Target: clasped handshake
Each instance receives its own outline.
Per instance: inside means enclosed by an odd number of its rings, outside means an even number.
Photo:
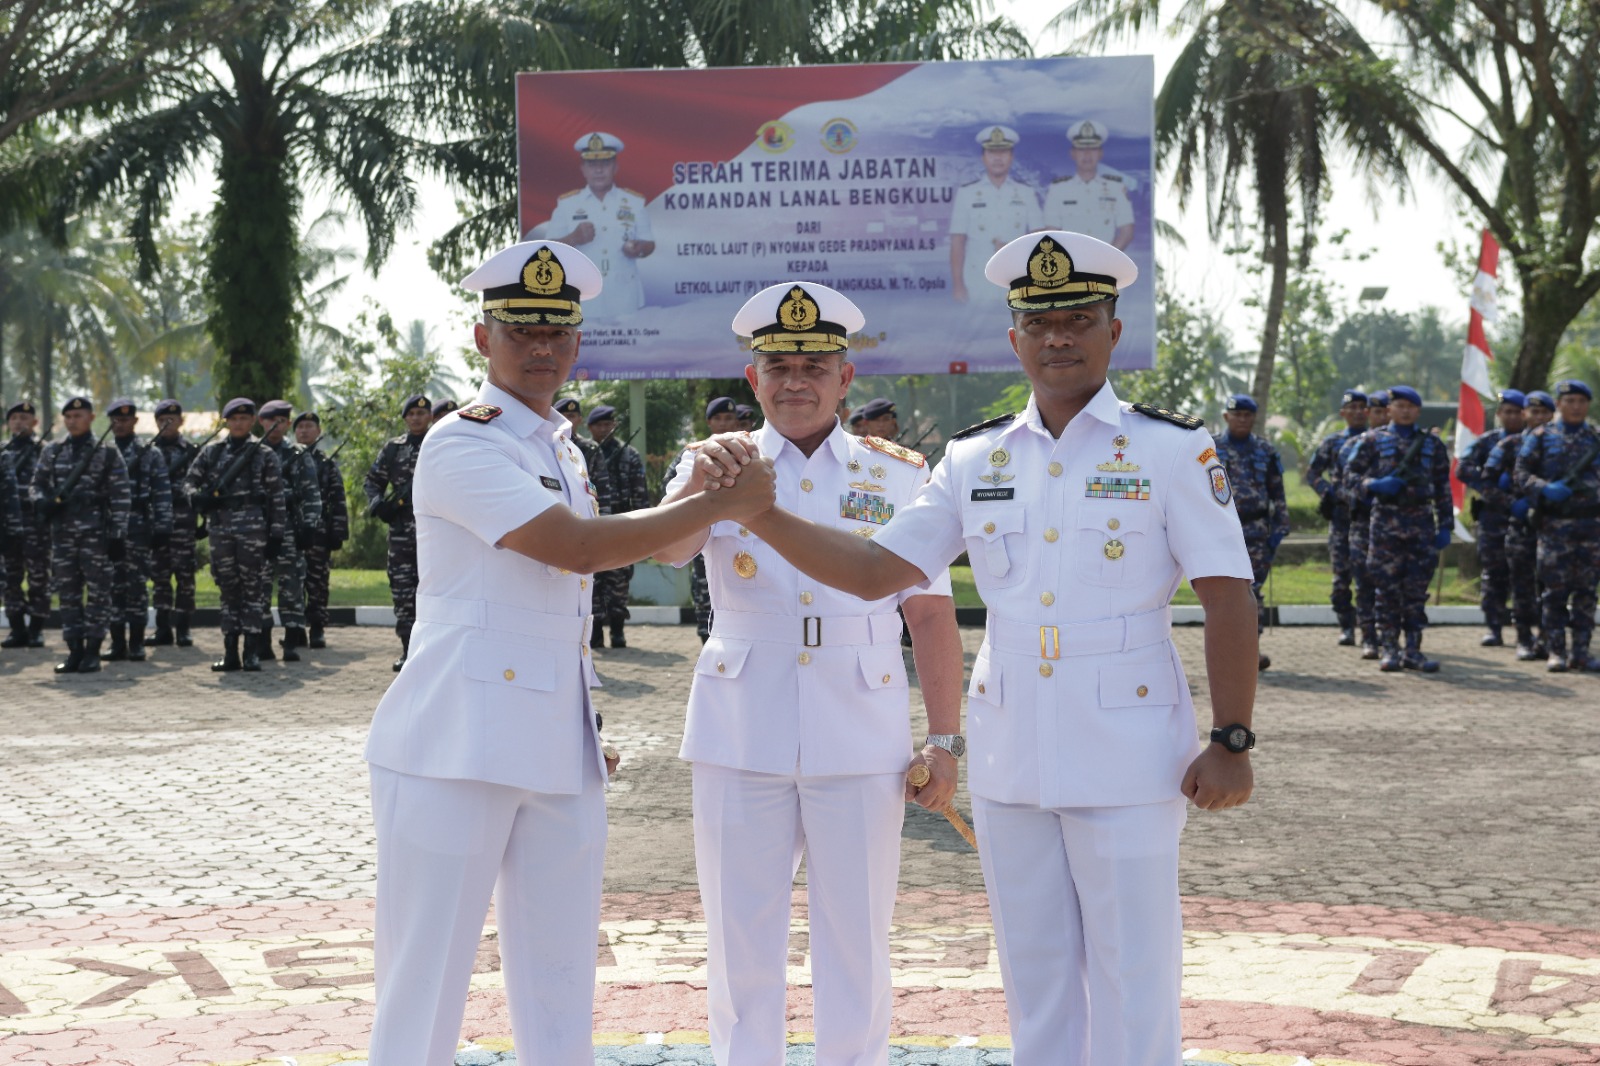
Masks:
[[[775,475],[771,460],[760,455],[758,446],[748,433],[738,432],[717,435],[688,447],[694,456],[688,484],[679,495],[688,495],[698,492],[715,493],[719,511],[725,520],[747,522],[775,506]]]

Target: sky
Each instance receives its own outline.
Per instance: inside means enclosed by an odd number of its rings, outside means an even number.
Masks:
[[[1367,286],[1388,289],[1380,307],[1405,314],[1430,305],[1444,309],[1446,321],[1465,317],[1472,277],[1449,269],[1437,247],[1441,242],[1469,252],[1466,262],[1476,261],[1476,238],[1458,214],[1455,193],[1427,175],[1417,178],[1413,194],[1403,203],[1393,189],[1381,188],[1373,196],[1355,160],[1336,159],[1335,195],[1325,207],[1325,232],[1348,229],[1343,253],[1328,250],[1317,262],[1336,289],[1335,309],[1355,311],[1359,292]],[[399,236],[389,259],[375,278],[357,264],[346,290],[330,309],[329,322],[346,327],[372,300],[389,311],[402,330],[414,318],[427,322],[435,346],[449,354],[470,346],[470,309],[459,299],[459,290],[434,275],[427,265],[428,244],[458,221],[455,200],[443,183],[424,183],[419,189],[421,203],[413,226]],[[1246,274],[1208,233],[1204,201],[1198,188],[1187,211],[1181,209],[1168,181],[1157,183],[1157,215],[1181,231],[1187,246],[1159,245],[1158,260],[1178,288],[1220,316],[1232,333],[1236,351],[1254,352],[1261,315],[1247,303],[1262,291],[1262,282]],[[1052,54],[1064,48],[1066,40],[1044,28],[1065,0],[996,0],[995,9],[1016,21],[1028,35],[1038,56]],[[1178,51],[1178,43],[1163,28],[1136,41],[1112,46],[1107,54],[1153,54],[1158,89]],[[350,226],[343,240],[356,249],[365,246],[359,225]],[[308,195],[306,218],[314,217],[319,198]]]

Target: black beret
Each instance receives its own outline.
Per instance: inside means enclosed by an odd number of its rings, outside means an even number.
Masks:
[[[292,414],[292,405],[286,400],[276,399],[264,403],[257,412],[259,417],[263,419],[282,417],[287,417]]]
[[[183,412],[181,405],[176,399],[168,398],[160,401],[156,404],[153,413],[157,416],[172,414],[181,416]]]
[[[607,420],[615,420],[616,416],[616,412],[614,407],[607,405],[599,405],[592,409],[588,415],[586,421],[586,425],[591,425],[598,421]]]

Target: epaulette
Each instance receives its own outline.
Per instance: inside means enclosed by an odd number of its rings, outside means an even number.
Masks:
[[[873,436],[862,436],[861,442],[872,449],[891,456],[901,461],[920,468],[926,466],[926,457],[920,453],[885,439]]]
[[[584,191],[581,187],[580,189],[576,189],[563,193],[558,196],[558,201],[574,196]]]
[[[1144,403],[1135,403],[1130,406],[1132,411],[1147,417],[1167,422],[1189,430],[1202,428],[1205,424],[1203,419],[1196,416],[1179,413]]]
[[[486,404],[475,404],[458,409],[457,414],[459,418],[479,423],[488,423],[501,414],[503,410],[497,406]]]
[[[1052,180],[1051,185],[1074,180],[1076,175],[1067,175]]]
[[[979,177],[962,185],[963,188],[973,186],[986,179]]]
[[[954,441],[964,439],[991,428],[1009,423],[1016,418],[1017,414],[1013,412],[980,423],[966,428],[953,435],[950,439]]]
[[[642,200],[647,200],[644,194],[636,190],[623,187],[621,191],[627,194],[637,197]]]
[[[1098,175],[1108,180],[1122,183],[1124,179],[1122,175],[1119,174],[1103,173]]]

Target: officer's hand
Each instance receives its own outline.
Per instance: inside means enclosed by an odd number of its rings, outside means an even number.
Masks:
[[[151,547],[157,549],[163,549],[167,547],[170,542],[170,534],[162,532],[155,532],[151,534]]]
[[[268,536],[265,542],[265,554],[268,559],[277,559],[281,554],[284,542],[282,536]]]
[[[601,751],[605,763],[608,780],[614,776],[620,765],[620,753],[614,746],[608,743],[601,743]]]
[[[115,562],[121,562],[125,560],[126,556],[126,549],[124,540],[119,538],[107,541],[107,556],[110,561]]]
[[[957,761],[951,753],[940,747],[929,745],[911,760],[910,767],[926,765],[931,776],[929,782],[919,789],[912,786],[908,777],[905,789],[905,799],[931,811],[943,812],[953,801],[957,788],[958,770]]]
[[[1453,531],[1450,527],[1446,527],[1440,529],[1436,535],[1434,542],[1434,547],[1438,550],[1442,551],[1448,547],[1452,539]]]
[[[955,279],[952,286],[952,297],[956,302],[966,303],[969,299],[969,293],[967,288],[961,279]]]
[[[1268,543],[1270,551],[1275,552],[1287,535],[1286,531],[1277,530],[1273,532],[1269,537]]]
[[[315,544],[315,540],[316,534],[314,530],[308,529],[297,530],[294,539],[296,548],[302,552],[309,551]]]
[[[1511,489],[1512,485],[1511,473],[1507,472],[1499,475],[1497,483],[1499,489],[1503,491]]]
[[[1531,504],[1529,500],[1525,498],[1519,498],[1512,503],[1511,508],[1511,512],[1512,516],[1520,520],[1526,517],[1531,508]]]
[[[719,490],[715,497],[720,507],[724,507],[723,519],[747,522],[770,509],[775,504],[775,475],[770,459],[759,458],[743,468],[731,486]]]
[[[1545,485],[1541,491],[1541,495],[1544,499],[1553,503],[1562,503],[1570,499],[1574,491],[1562,481],[1554,481]]]
[[[731,487],[742,470],[760,459],[759,449],[750,434],[743,432],[716,435],[691,447],[695,453],[689,486],[690,492]]]
[[[1220,810],[1241,805],[1249,798],[1253,788],[1253,772],[1248,753],[1232,753],[1220,744],[1213,743],[1206,747],[1190,765],[1183,780],[1182,791],[1198,808],[1205,810]]]
[[[575,245],[581,245],[593,241],[597,232],[592,222],[584,221],[575,228],[569,238],[569,242]]]
[[[1400,478],[1391,475],[1385,477],[1373,479],[1368,484],[1369,491],[1375,495],[1385,497],[1391,497],[1397,495],[1404,487],[1404,481]]]

